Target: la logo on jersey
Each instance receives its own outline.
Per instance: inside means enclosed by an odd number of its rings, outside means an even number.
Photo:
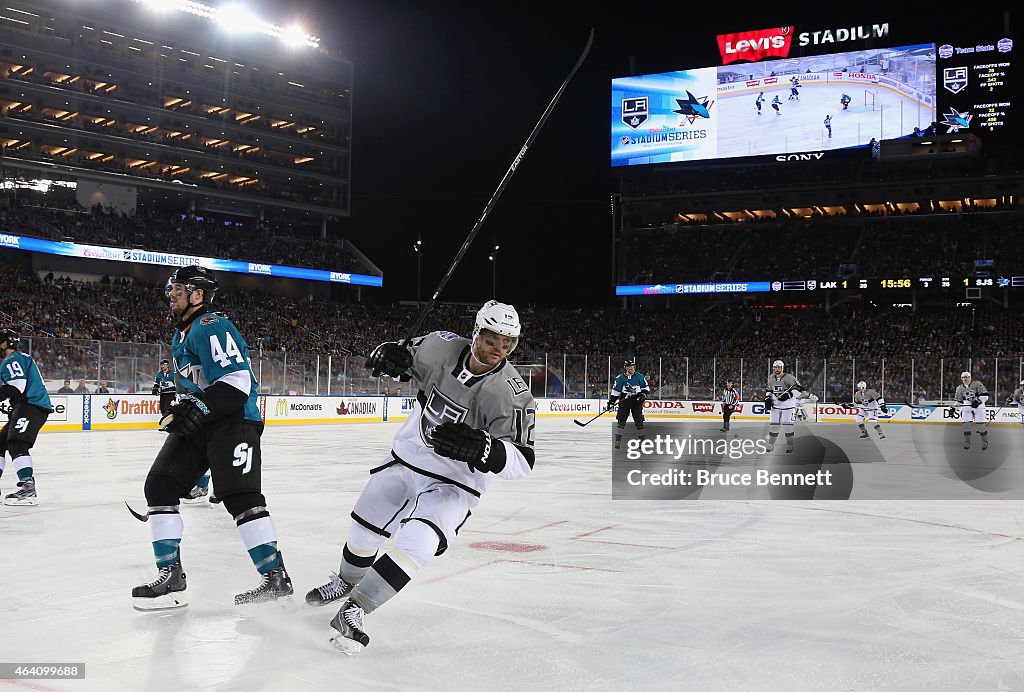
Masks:
[[[449,421],[457,423],[463,421],[467,413],[468,409],[446,396],[433,385],[424,403],[420,423],[420,430],[423,441],[428,447],[432,447],[432,437],[433,429],[442,423]]]

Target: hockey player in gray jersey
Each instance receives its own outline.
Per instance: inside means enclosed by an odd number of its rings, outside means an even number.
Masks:
[[[857,383],[857,390],[853,397],[853,403],[858,409],[856,419],[860,432],[860,440],[870,437],[864,423],[865,419],[870,420],[880,439],[886,439],[878,420],[879,411],[884,414],[888,414],[888,409],[882,396],[872,388],[868,388],[866,381],[862,381]]]
[[[794,418],[801,399],[808,395],[794,375],[784,372],[784,362],[776,359],[773,363],[773,373],[768,377],[764,403],[766,410],[770,411],[768,451],[773,451],[780,429],[784,431],[787,453],[792,453],[795,445]]]
[[[964,371],[961,375],[962,384],[957,387],[954,396],[956,403],[960,405],[960,415],[963,422],[964,449],[969,449],[971,445],[971,435],[972,427],[976,429],[982,441],[982,451],[988,448],[986,410],[985,403],[988,398],[988,391],[981,382],[973,380],[970,372]]]
[[[362,619],[396,595],[426,563],[449,548],[485,492],[497,478],[512,480],[528,477],[534,465],[533,437],[537,407],[529,388],[506,358],[518,344],[521,330],[518,314],[512,306],[491,300],[478,311],[472,340],[447,332],[435,332],[404,343],[387,342],[377,347],[366,362],[374,376],[410,377],[419,385],[415,407],[394,438],[391,452],[370,473],[370,478],[355,504],[338,574],[306,595],[307,604],[318,606],[340,601],[342,606],[331,622],[331,643],[345,653],[356,653],[369,643]],[[393,539],[389,549],[379,554],[386,540]]]
[[[1022,379],[1019,386],[1006,400],[1006,405],[1010,406],[1016,403],[1018,410],[1021,424],[1024,425],[1024,379]]]

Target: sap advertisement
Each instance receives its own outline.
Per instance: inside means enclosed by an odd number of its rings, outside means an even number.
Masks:
[[[926,44],[773,60],[763,63],[731,65],[613,79],[611,93],[611,165],[620,166],[692,161],[842,149],[868,145],[872,140],[895,139],[926,129],[936,120],[936,44]]]

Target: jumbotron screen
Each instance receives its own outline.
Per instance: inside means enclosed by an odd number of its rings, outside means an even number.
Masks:
[[[870,141],[897,138],[927,129],[936,119],[936,45],[932,43],[870,49],[612,79],[611,166],[627,166],[840,149],[868,145]]]

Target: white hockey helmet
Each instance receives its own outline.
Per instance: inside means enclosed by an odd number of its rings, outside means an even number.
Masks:
[[[865,389],[867,388],[867,384],[865,381],[861,381],[857,383],[857,388],[860,389]]]
[[[1020,385],[1023,389],[1024,387],[1024,379],[1022,379],[1020,383]]]
[[[967,371],[963,371],[961,374],[961,379],[971,379],[971,373]]]
[[[495,300],[490,300],[483,305],[477,313],[473,333],[474,342],[481,329],[486,329],[497,334],[512,338],[512,343],[507,353],[512,354],[518,344],[521,331],[521,325],[518,313],[512,305],[501,303]]]
[[[778,359],[773,362],[772,367],[784,367],[784,362],[781,360],[779,360]]]

